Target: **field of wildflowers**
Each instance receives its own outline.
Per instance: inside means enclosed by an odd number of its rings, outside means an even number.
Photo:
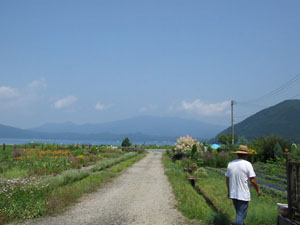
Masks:
[[[6,146],[5,150],[0,149],[0,177],[4,178],[8,177],[13,178],[15,172],[17,177],[21,176],[19,171],[23,171],[22,175],[23,177],[47,175],[48,174],[56,174],[68,169],[74,168],[79,169],[82,167],[92,164],[100,160],[104,160],[108,158],[114,158],[124,154],[121,150],[114,149],[110,146],[81,146],[77,145],[73,146],[65,146],[51,145],[45,146],[36,144],[29,146]]]
[[[127,153],[113,146],[64,146],[52,145],[32,144],[25,146],[7,146],[0,148],[0,224],[16,219],[19,220],[38,217],[48,214],[50,205],[53,209],[52,200],[53,193],[60,187],[73,184],[92,175],[94,171],[100,171],[139,155],[135,152]],[[69,194],[65,193],[65,196]]]

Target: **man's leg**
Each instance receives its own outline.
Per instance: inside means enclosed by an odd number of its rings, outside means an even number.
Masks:
[[[248,201],[243,201],[235,199],[233,199],[233,203],[236,211],[236,219],[234,223],[232,224],[235,225],[242,225],[244,224],[244,220],[247,214],[248,206]]]

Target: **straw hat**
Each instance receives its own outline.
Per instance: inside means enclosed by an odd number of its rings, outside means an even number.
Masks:
[[[248,147],[244,145],[240,145],[237,151],[233,153],[238,154],[249,154],[249,152]]]

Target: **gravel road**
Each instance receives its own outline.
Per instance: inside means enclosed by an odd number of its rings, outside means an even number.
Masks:
[[[189,224],[187,219],[174,207],[176,203],[169,183],[166,176],[164,175],[163,166],[161,162],[162,152],[158,150],[153,150],[143,159],[136,163],[120,176],[95,193],[87,195],[81,199],[81,201],[62,214],[55,217],[47,217],[34,221],[28,221],[22,224],[61,225],[59,224],[74,225],[125,225],[182,225]]]

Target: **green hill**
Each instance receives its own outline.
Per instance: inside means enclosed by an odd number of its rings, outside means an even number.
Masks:
[[[239,123],[235,125],[235,134],[239,136],[243,136],[249,140],[265,136],[274,135],[278,136],[296,143],[300,143],[300,100],[286,100],[274,106],[265,109],[251,116]],[[231,133],[231,127],[230,127],[220,133]]]

